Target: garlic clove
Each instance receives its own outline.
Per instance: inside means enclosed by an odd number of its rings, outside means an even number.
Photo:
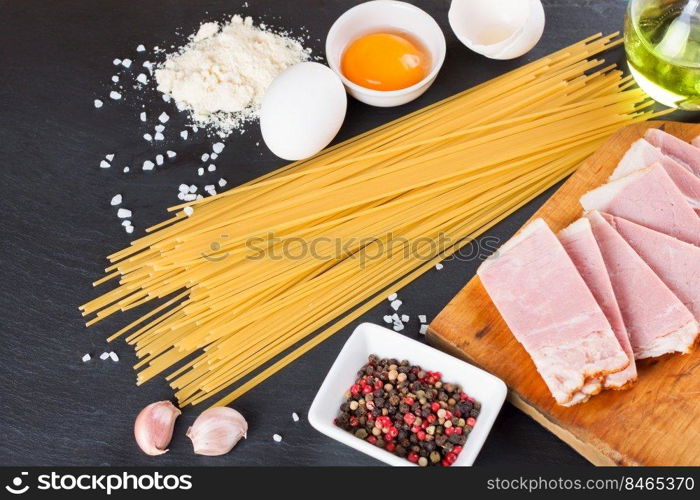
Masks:
[[[145,407],[138,415],[135,421],[134,428],[134,433],[136,441],[138,445],[144,453],[153,456],[159,455],[168,452],[167,447],[171,440],[176,419],[182,412],[169,401],[159,401],[151,404]]]
[[[195,454],[213,456],[226,454],[234,447],[241,438],[247,438],[248,424],[243,416],[237,411],[228,407],[216,407],[205,410],[188,430],[186,435],[190,438],[193,444]]]
[[[452,0],[448,16],[450,26],[459,40],[470,49],[491,59],[510,59],[518,57],[526,53],[536,45],[543,33],[545,22],[545,15],[541,0]]]

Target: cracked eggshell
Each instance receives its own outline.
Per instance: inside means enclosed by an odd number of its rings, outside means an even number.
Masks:
[[[502,60],[515,58],[523,55],[532,49],[540,39],[544,29],[545,21],[544,9],[540,0],[452,0],[448,16],[450,26],[459,40],[470,49],[489,58]]]
[[[261,132],[265,143],[272,152],[281,158],[291,161],[305,159],[319,152],[330,143],[340,129],[345,117],[347,105],[347,97],[342,82],[336,73],[326,66],[315,62],[303,62],[288,68],[275,78],[267,90],[261,104],[260,117]]]

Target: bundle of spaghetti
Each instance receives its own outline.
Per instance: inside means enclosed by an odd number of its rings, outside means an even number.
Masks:
[[[118,278],[119,286],[82,306],[83,315],[94,315],[87,325],[158,299],[165,301],[109,338],[125,337],[139,356],[137,384],[165,373],[181,406],[200,403],[266,367],[215,404],[225,405],[279,370],[454,252],[569,174],[612,133],[625,125],[657,116],[648,109],[652,102],[615,68],[591,57],[619,43],[617,36],[595,35],[549,56],[325,150],[313,158],[294,163],[221,194],[171,208],[175,215],[150,229],[149,234],[109,257],[107,275],[95,284]]]

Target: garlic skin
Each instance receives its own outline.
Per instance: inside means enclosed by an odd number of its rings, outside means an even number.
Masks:
[[[171,440],[176,419],[182,412],[169,401],[159,401],[151,404],[145,407],[138,415],[134,424],[134,435],[137,443],[141,450],[148,455],[155,456],[163,454],[168,451],[167,447]]]
[[[448,16],[450,26],[459,40],[470,49],[489,58],[501,60],[512,59],[523,55],[532,49],[542,36],[545,24],[545,15],[541,0],[452,0]]]
[[[242,438],[247,438],[248,424],[243,416],[237,411],[228,407],[216,407],[205,410],[188,430],[186,435],[191,439],[194,449],[194,453],[199,455],[216,456],[228,453],[238,442]]]

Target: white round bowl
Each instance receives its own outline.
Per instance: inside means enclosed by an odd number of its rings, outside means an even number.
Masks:
[[[380,107],[388,107],[397,106],[412,101],[424,93],[434,81],[445,60],[446,46],[444,35],[434,19],[423,10],[411,4],[394,0],[373,0],[355,6],[340,16],[331,27],[326,39],[326,57],[329,65],[340,77],[348,93],[358,100],[367,104]],[[366,88],[349,81],[340,70],[341,57],[346,47],[353,41],[362,35],[389,29],[408,33],[422,42],[431,55],[431,70],[424,79],[412,86],[402,89],[390,91],[382,91]]]

